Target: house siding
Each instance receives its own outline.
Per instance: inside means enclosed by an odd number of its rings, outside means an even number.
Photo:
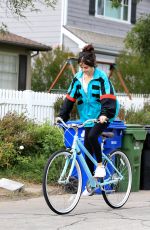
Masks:
[[[138,18],[144,14],[150,14],[150,0],[142,0],[137,6],[137,18]]]
[[[129,23],[120,22],[108,20],[109,19],[104,19],[89,15],[89,1],[79,0],[73,1],[75,0],[69,0],[68,3],[68,19],[67,24],[74,27],[82,28],[87,30],[101,33],[110,35],[114,35],[115,34],[116,36],[125,37],[127,33],[131,28],[132,25]],[[137,6],[137,17],[139,17],[143,14],[146,13],[150,13],[150,4],[149,0],[144,0],[139,4]]]
[[[43,5],[39,3],[37,3],[37,8],[41,10],[40,11],[36,13],[37,12],[29,12],[29,11],[25,13],[26,18],[22,18],[18,19],[19,18],[12,16],[8,11],[6,15],[5,9],[0,8],[1,21],[5,23],[8,27],[8,30],[13,33],[17,34],[30,39],[36,41],[52,46],[60,45],[61,41],[61,15],[62,1],[58,0],[54,11],[51,7],[47,8]]]
[[[63,44],[65,48],[67,48],[72,52],[76,54],[81,50],[79,49],[77,44],[66,36],[64,34],[63,39]]]

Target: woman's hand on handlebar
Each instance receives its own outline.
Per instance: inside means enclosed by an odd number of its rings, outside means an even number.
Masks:
[[[55,124],[57,125],[61,124],[65,127],[68,128],[69,126],[65,123],[61,117],[56,117],[55,120]]]
[[[101,122],[99,123],[104,123],[108,121],[108,118],[104,115],[102,115],[97,119]]]
[[[62,118],[61,120],[61,117],[56,117],[55,120],[56,125],[57,124],[61,122]]]

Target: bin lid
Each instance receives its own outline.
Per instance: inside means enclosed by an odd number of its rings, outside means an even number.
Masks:
[[[145,140],[147,132],[146,131],[144,127],[144,126],[137,124],[126,124],[126,130],[124,130],[124,134],[132,134],[136,140]]]
[[[119,129],[124,129],[122,130],[126,129],[126,125],[125,125],[124,121],[123,121],[119,119],[115,119],[114,121],[109,124],[108,128]]]

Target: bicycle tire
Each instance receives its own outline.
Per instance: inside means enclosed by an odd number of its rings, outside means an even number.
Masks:
[[[70,168],[72,164],[72,160],[71,158],[72,154],[67,150],[61,150],[52,154],[49,158],[45,167],[44,172],[42,187],[43,187],[43,194],[46,202],[50,209],[54,212],[61,215],[66,214],[72,211],[76,206],[79,201],[81,195],[82,183],[82,179],[81,170],[77,160],[76,160],[74,168],[71,176],[70,176],[68,181],[66,181],[66,179],[70,170]],[[62,179],[60,180],[64,182],[59,181],[61,175],[64,168],[66,161],[68,165],[64,175]]]
[[[104,164],[106,168],[106,179],[116,179],[116,180],[117,182],[109,184],[110,185],[103,186],[102,190],[102,194],[105,201],[111,208],[119,208],[123,206],[127,201],[129,197],[131,191],[132,179],[132,173],[130,163],[127,157],[123,152],[119,150],[114,150],[116,151],[112,151],[109,155],[109,158],[113,163],[118,170],[122,174],[123,178],[122,180],[117,180],[118,175],[117,174],[114,170],[110,164],[106,159],[104,162]],[[110,173],[112,175],[107,175]]]

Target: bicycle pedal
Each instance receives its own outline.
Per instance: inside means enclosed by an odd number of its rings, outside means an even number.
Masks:
[[[88,186],[86,187],[88,192],[92,194],[94,194],[95,190],[96,189]]]

